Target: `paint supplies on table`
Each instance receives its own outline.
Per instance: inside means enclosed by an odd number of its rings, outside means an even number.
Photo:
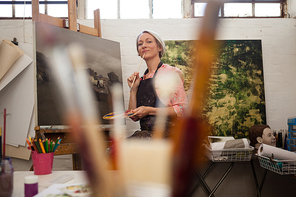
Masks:
[[[32,151],[36,151],[38,153],[47,153],[56,152],[54,151],[58,148],[59,144],[60,146],[61,140],[59,136],[55,141],[47,138],[42,140],[41,138],[37,139],[31,138],[29,135],[29,139],[26,138],[27,143],[29,147]]]
[[[35,175],[43,175],[52,173],[53,160],[55,151],[59,145],[61,141],[60,137],[58,137],[55,141],[50,139],[42,139],[40,138],[36,139],[29,137],[28,135],[29,139],[26,138],[27,143],[29,147],[28,148],[32,150],[32,157],[34,172]]]

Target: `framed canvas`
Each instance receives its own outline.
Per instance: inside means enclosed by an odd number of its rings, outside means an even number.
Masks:
[[[90,82],[98,103],[98,113],[100,117],[112,112],[112,108],[110,87],[115,83],[122,83],[121,57],[120,52],[120,43],[98,37],[93,36],[46,24],[45,23],[35,22],[35,31],[34,35],[36,59],[36,73],[37,121],[37,126],[42,126],[63,125],[63,109],[60,105],[61,97],[58,92],[57,87],[53,78],[51,70],[48,65],[49,57],[48,50],[52,44],[57,44],[66,46],[73,42],[78,43],[83,46],[86,58],[85,66],[89,76]],[[100,122],[104,125],[108,125],[110,121],[101,118]],[[44,39],[50,39],[45,41]]]
[[[266,124],[265,96],[261,40],[219,40],[217,45],[218,46],[218,55],[216,61],[212,63],[213,71],[210,81],[210,91],[204,106],[204,116],[208,121],[213,129],[209,135],[226,136],[232,136],[236,138],[248,137],[249,127],[255,124]],[[192,79],[194,56],[190,56],[197,41],[165,41],[167,51],[162,59],[164,63],[180,68],[184,75],[184,87],[187,92],[190,88],[190,84]]]

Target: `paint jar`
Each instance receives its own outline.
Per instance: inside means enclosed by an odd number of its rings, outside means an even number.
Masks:
[[[32,197],[37,194],[38,194],[38,176],[32,175],[34,176],[26,176],[24,179],[24,196],[27,197]]]
[[[13,188],[13,167],[11,162],[11,158],[7,157],[9,158],[3,158],[2,160],[0,159],[0,196],[3,197],[10,197],[12,196]]]

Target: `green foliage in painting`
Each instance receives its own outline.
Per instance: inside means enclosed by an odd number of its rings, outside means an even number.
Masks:
[[[204,116],[207,118],[213,129],[211,135],[226,136],[233,136],[236,138],[248,137],[248,131],[251,126],[255,124],[266,124],[265,100],[261,41],[259,40],[231,40],[229,41],[221,41],[217,59],[213,64],[214,71],[211,78],[210,90],[207,102],[204,107],[205,111]],[[194,45],[194,41],[166,41],[166,48],[167,52],[162,59],[163,62],[181,69],[184,75],[185,80],[184,85],[186,90],[189,90],[193,72],[193,57],[190,55]]]
[[[194,47],[194,41],[165,41],[166,48],[166,52],[162,58],[162,62],[178,68],[183,72],[184,76],[184,85],[186,92],[189,89],[192,77],[192,68],[194,59],[193,58],[190,53],[191,53]]]

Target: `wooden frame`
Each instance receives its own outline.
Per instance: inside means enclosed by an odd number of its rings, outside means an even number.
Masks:
[[[101,37],[100,11],[98,9],[94,11],[94,28],[78,24],[76,17],[76,0],[68,0],[68,20],[57,18],[47,15],[39,13],[39,0],[32,0],[32,21],[42,22],[59,27],[63,28],[67,28],[70,30],[79,32],[87,34],[94,36]],[[80,157],[78,154],[78,148],[77,144],[73,142],[69,136],[70,132],[66,127],[60,128],[62,127],[47,127],[41,128],[40,126],[36,126],[35,129],[36,135],[42,135],[55,141],[59,136],[62,140],[60,145],[55,152],[55,156],[56,155],[72,154],[73,162],[73,170],[81,170],[82,166]]]
[[[94,11],[94,28],[82,25],[77,23],[76,14],[76,0],[68,0],[68,23],[67,24],[67,20],[53,17],[51,16],[39,13],[39,0],[32,0],[32,20],[35,21],[42,22],[60,27],[64,28],[68,28],[73,31],[77,31],[83,33],[99,37],[101,37],[101,31],[100,14],[100,10],[98,9]]]

